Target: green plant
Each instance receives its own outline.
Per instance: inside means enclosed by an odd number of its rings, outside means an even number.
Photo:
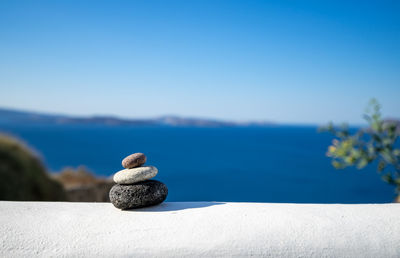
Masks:
[[[37,155],[25,145],[16,139],[5,135],[0,134],[0,200],[41,201],[57,201],[66,200],[65,192],[61,184],[50,178],[45,168]]]
[[[390,121],[382,119],[381,111],[381,107],[377,100],[372,99],[369,104],[364,117],[369,126],[352,133],[347,125],[345,124],[338,128],[331,123],[327,126],[320,128],[320,131],[327,131],[331,133],[336,137],[333,141],[331,146],[328,147],[327,156],[332,158],[332,165],[337,169],[342,169],[349,166],[356,166],[359,170],[371,163],[376,162],[377,166],[377,171],[381,174],[384,181],[395,186],[397,194],[400,194],[400,152],[398,140],[400,133],[399,121]]]

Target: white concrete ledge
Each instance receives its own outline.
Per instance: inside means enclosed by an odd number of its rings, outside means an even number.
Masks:
[[[155,207],[131,211],[120,211],[108,203],[60,203],[38,202],[9,202],[1,201],[0,206],[0,257],[39,256],[43,257],[66,256],[104,257],[119,256],[162,257],[218,257],[233,256],[244,257],[253,256],[276,257],[400,257],[400,204],[341,205],[292,204],[246,203],[214,203],[210,202],[176,203],[164,203]]]

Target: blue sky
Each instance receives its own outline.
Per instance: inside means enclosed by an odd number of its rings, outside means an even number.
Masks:
[[[251,1],[66,1],[2,1],[0,3],[0,106],[39,111],[82,115],[105,114],[126,117],[151,117],[168,114],[235,120],[268,120],[285,123],[324,123],[328,121],[358,123],[362,121],[361,114],[370,98],[375,97],[383,104],[383,112],[389,117],[400,117],[400,1]]]

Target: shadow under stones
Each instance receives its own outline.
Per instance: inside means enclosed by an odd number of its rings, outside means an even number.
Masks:
[[[125,210],[123,211],[134,212],[161,212],[178,211],[182,210],[191,209],[203,208],[218,205],[222,205],[226,203],[220,202],[166,202],[158,205],[142,208]]]

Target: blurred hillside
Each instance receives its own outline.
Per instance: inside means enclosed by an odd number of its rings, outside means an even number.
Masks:
[[[0,133],[0,200],[29,201],[66,201],[109,202],[108,193],[113,184],[112,180],[101,178],[97,178],[82,166],[77,169],[67,168],[61,172],[56,174],[50,175],[35,152],[18,140],[12,137]]]
[[[37,201],[62,201],[66,200],[66,195],[62,185],[58,182],[52,179],[47,173],[45,168],[40,160],[35,153],[18,140],[5,135],[0,135],[0,200]]]
[[[53,178],[59,182],[63,185],[67,195],[67,200],[71,201],[84,202],[109,202],[109,192],[114,183],[111,179],[101,178],[96,177],[91,173],[85,168],[85,167],[81,166],[76,169],[70,168],[66,168],[59,173],[53,175]]]

